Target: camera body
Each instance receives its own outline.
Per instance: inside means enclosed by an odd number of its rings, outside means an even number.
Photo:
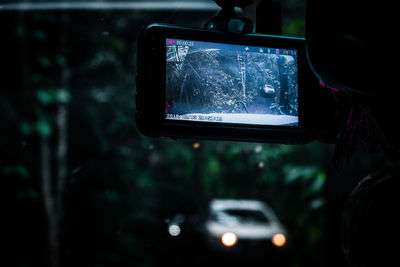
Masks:
[[[199,29],[193,29],[157,24],[151,24],[143,30],[139,39],[138,50],[136,106],[136,121],[138,129],[142,134],[155,137],[162,136],[179,138],[266,142],[294,144],[311,142],[315,138],[316,132],[315,99],[316,91],[314,85],[317,84],[307,61],[304,39],[255,34],[242,34]]]

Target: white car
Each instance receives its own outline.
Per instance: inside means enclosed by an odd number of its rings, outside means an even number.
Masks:
[[[272,210],[266,203],[256,200],[247,200],[217,199],[210,202],[209,207],[209,213],[208,217],[204,223],[204,230],[206,245],[211,249],[217,251],[239,251],[259,249],[268,250],[266,249],[276,250],[287,246],[287,233]]]
[[[266,86],[265,84],[262,90],[262,94],[265,96],[263,97],[274,97],[275,95],[275,89],[270,85],[266,84]]]

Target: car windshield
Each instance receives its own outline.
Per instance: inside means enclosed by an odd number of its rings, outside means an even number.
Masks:
[[[233,209],[228,209],[224,210],[214,211],[212,215],[212,220],[216,221],[216,222],[224,224],[244,224],[265,223],[269,223],[269,221],[265,214],[258,210]]]
[[[291,266],[321,266],[321,253],[316,253],[321,246],[325,229],[325,206],[324,187],[326,179],[325,165],[331,149],[317,143],[293,146],[274,144],[154,138],[145,137],[138,132],[135,122],[135,103],[138,35],[143,27],[154,22],[200,28],[221,9],[211,0],[183,1],[50,1],[0,1],[0,16],[2,39],[0,43],[1,72],[0,99],[0,175],[2,179],[1,194],[4,206],[1,235],[5,247],[2,262],[15,266],[192,266],[197,258],[208,259],[210,248],[204,244],[200,225],[205,206],[212,199],[251,199],[263,201],[269,205],[288,234],[288,241],[291,245],[284,248]],[[285,36],[304,36],[305,0],[284,0],[282,4],[282,29]],[[268,222],[261,212],[233,208],[216,214],[218,220],[232,219],[243,221]],[[184,214],[186,219],[175,237],[168,234],[169,224],[176,214]],[[241,16],[251,16],[256,12],[250,8],[240,12]],[[194,226],[187,230],[184,225]]]

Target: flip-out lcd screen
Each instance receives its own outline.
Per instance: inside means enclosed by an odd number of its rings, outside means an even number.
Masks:
[[[166,94],[165,107],[166,121],[190,121],[243,124],[269,126],[298,126],[298,69],[297,50],[239,45],[166,38]]]

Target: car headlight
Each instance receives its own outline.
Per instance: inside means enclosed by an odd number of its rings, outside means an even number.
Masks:
[[[180,229],[179,225],[170,225],[168,229],[168,232],[170,235],[175,237],[180,235],[181,231],[181,227]]]
[[[278,233],[273,236],[271,240],[273,245],[277,247],[283,247],[286,243],[287,242],[286,237],[284,234],[280,233]]]
[[[228,233],[224,233],[221,237],[221,241],[223,245],[227,247],[231,247],[235,245],[236,244],[238,240],[237,235],[231,232],[226,232]]]

